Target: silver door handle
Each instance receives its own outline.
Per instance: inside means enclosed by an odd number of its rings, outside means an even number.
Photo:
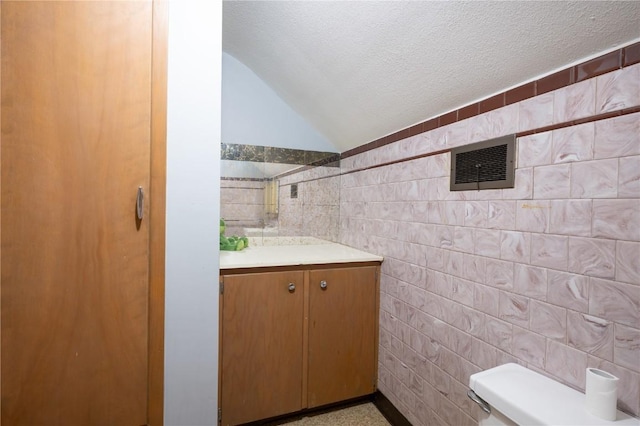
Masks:
[[[289,292],[292,293],[295,291],[296,287],[294,283],[289,283],[288,288]]]
[[[144,207],[144,192],[142,186],[139,186],[137,191],[136,206],[136,211],[138,221],[143,219]]]
[[[324,280],[323,279],[320,283],[320,288],[324,290],[326,290],[327,286],[327,282]]]

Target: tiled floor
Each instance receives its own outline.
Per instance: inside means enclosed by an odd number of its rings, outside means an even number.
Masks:
[[[365,403],[360,405],[354,406],[339,410],[307,417],[285,424],[285,426],[390,426],[390,424],[372,403]]]

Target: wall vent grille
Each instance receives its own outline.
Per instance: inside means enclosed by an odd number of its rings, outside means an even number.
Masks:
[[[515,134],[501,137],[451,149],[451,176],[450,191],[510,188],[514,187],[514,170]]]

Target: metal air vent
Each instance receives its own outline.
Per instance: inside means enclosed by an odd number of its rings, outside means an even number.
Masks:
[[[515,134],[514,134],[451,149],[451,176],[450,191],[510,188],[514,188],[514,174],[515,164],[514,160],[515,144]]]

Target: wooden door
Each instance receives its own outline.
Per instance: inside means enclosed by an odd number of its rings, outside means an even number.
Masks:
[[[147,423],[149,234],[148,217],[136,220],[136,191],[140,185],[149,195],[150,151],[152,5],[150,1],[110,2],[41,2],[3,1],[1,7],[1,210],[1,365],[2,423],[6,425],[142,425]]]
[[[221,404],[223,425],[235,425],[297,411],[302,408],[303,334],[303,271],[271,272],[224,276],[224,291],[222,296],[221,377]],[[295,285],[295,290],[289,291],[289,284]]]
[[[310,271],[309,288],[309,321],[308,404],[310,408],[369,394],[375,391],[376,366],[377,319],[377,289],[376,274],[377,266],[366,267],[317,270]],[[326,282],[326,289],[321,287],[322,281]]]

